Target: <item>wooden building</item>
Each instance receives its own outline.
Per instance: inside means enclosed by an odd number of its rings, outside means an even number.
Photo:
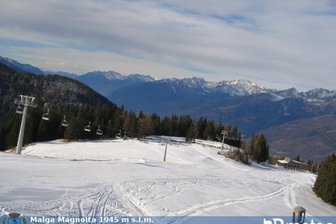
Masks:
[[[286,157],[285,159],[277,161],[277,165],[281,166],[287,169],[297,170],[306,171],[310,171],[311,169],[310,165],[309,165],[306,163],[294,160]]]

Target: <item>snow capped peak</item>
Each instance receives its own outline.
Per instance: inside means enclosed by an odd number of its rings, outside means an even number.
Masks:
[[[105,72],[101,73],[109,80],[118,79],[123,79],[123,76],[119,73],[112,71],[107,71],[109,72]]]
[[[223,81],[216,83],[212,83],[211,85],[216,89],[222,92],[226,92],[231,95],[236,95],[240,96],[256,94],[268,92],[268,91],[269,90],[264,87],[250,81],[251,80],[243,79],[236,79],[238,80]]]
[[[160,80],[160,82],[165,83],[167,83],[171,85],[177,85],[190,88],[197,88],[201,87],[202,88],[207,87],[207,83],[209,83],[202,78],[194,77],[190,78],[188,78],[178,79],[174,78],[170,79],[166,79]]]
[[[150,82],[155,81],[155,79],[149,75],[133,74],[126,76],[129,78],[135,79],[142,82]]]
[[[336,91],[334,90],[329,90],[321,88],[317,88],[309,91],[305,92],[305,96],[309,98],[318,99],[335,98],[336,98]]]
[[[176,79],[177,78],[160,80],[159,82],[168,84],[172,86],[178,86],[186,88],[199,89],[200,91],[204,91],[209,92],[209,91],[216,92],[220,92],[227,93],[232,96],[242,96],[256,94],[263,93],[271,91],[262,86],[261,86],[246,79],[240,79],[228,81],[212,82],[207,81],[202,78],[194,77],[190,77],[192,78]]]
[[[234,80],[226,81],[228,84],[237,85],[258,85],[254,83],[249,80],[242,78],[243,79],[238,79]]]
[[[303,97],[303,93],[298,91],[296,88],[289,88],[289,89],[278,91],[277,90],[276,94],[282,97],[289,98],[299,98]]]
[[[94,72],[90,72],[83,75],[81,76],[100,76],[104,77],[109,80],[122,79],[123,79],[124,76],[123,76],[119,73],[112,71],[92,71]]]
[[[133,74],[126,76],[125,76],[117,72],[111,71],[93,71],[95,72],[90,72],[83,75],[84,76],[100,76],[105,78],[109,80],[124,80],[131,79],[136,80],[141,82],[145,82],[154,81],[154,80],[155,79],[148,75]]]
[[[193,87],[203,87],[207,86],[207,81],[206,81],[202,78],[197,77],[193,77],[191,78],[186,78],[181,80],[186,86]]]

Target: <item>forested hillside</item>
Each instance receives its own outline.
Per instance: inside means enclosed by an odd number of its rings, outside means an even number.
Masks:
[[[114,105],[104,97],[85,85],[79,82],[68,78],[55,75],[51,76],[39,76],[28,73],[21,73],[17,72],[3,64],[0,63],[0,122],[6,120],[11,117],[15,112],[16,105],[14,103],[14,99],[18,98],[22,95],[28,95],[36,97],[37,104],[41,107],[46,103],[51,106],[68,105],[78,106],[81,105],[91,105],[93,106]]]

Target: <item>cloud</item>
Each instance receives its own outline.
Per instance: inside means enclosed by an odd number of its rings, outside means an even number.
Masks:
[[[6,55],[24,59],[29,62],[56,70],[60,69],[71,72],[86,71],[93,69],[108,69],[129,73],[144,73],[153,75],[159,78],[173,76],[184,77],[194,75],[203,76],[207,79],[216,80],[239,78],[248,78],[270,87],[283,88],[294,86],[301,88],[323,87],[335,89],[336,81],[334,75],[336,64],[334,63],[335,51],[333,44],[336,37],[336,6],[330,1],[301,0],[297,1],[246,1],[242,0],[232,1],[213,0],[209,2],[200,0],[186,1],[131,1],[77,0],[69,1],[63,0],[53,1],[37,0],[17,1],[3,0],[0,9],[0,48]]]

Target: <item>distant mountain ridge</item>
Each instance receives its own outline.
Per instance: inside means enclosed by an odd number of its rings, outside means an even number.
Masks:
[[[276,153],[281,151],[282,155],[296,155],[300,154],[302,158],[312,158],[321,159],[326,155],[317,155],[320,153],[325,154],[336,152],[329,138],[321,137],[323,133],[332,131],[328,125],[336,116],[336,91],[319,88],[313,89],[305,92],[301,92],[294,88],[282,90],[269,89],[245,79],[240,79],[228,81],[212,82],[197,77],[178,79],[174,78],[168,79],[156,80],[150,76],[137,74],[125,76],[113,71],[105,72],[96,71],[87,73],[79,76],[61,72],[66,76],[71,77],[89,86],[118,105],[124,105],[126,109],[136,112],[144,111],[161,115],[188,114],[195,118],[203,117],[223,123],[237,126],[247,137],[255,133],[265,132],[270,140],[271,152]],[[312,130],[304,127],[312,124],[317,128],[313,139],[323,139],[319,142],[303,140]],[[280,134],[276,130],[291,130],[291,133],[302,132],[302,135],[295,135],[298,139],[293,138]],[[280,147],[280,142],[286,142],[286,147]],[[320,151],[321,144],[326,144]],[[300,147],[295,143],[300,142]]]
[[[31,74],[42,75],[45,73],[43,71],[38,68],[33,66],[29,64],[23,64],[9,58],[4,57],[0,56],[0,63],[7,65],[9,67],[14,70],[18,72],[33,73]]]
[[[59,75],[71,78],[82,82],[104,95],[108,95],[109,91],[113,91],[127,86],[131,86],[140,83],[150,82],[169,83],[174,87],[174,85],[205,91],[220,92],[229,94],[231,96],[245,96],[264,93],[274,93],[275,99],[292,98],[302,98],[306,100],[315,100],[336,99],[336,90],[331,90],[320,88],[313,89],[306,92],[300,92],[294,88],[283,90],[269,89],[263,86],[257,84],[246,79],[224,80],[217,82],[206,81],[202,78],[194,77],[190,78],[176,79],[176,78],[156,80],[149,75],[134,74],[124,75],[114,71],[95,71],[86,73],[81,75],[60,71],[55,72],[51,71],[43,71],[40,69],[29,64],[23,64],[12,59],[0,56],[0,62],[19,72],[26,72],[41,75]]]
[[[145,75],[132,74],[127,76],[124,76],[119,73],[112,71],[105,72],[99,71],[94,71],[96,72],[91,72],[75,77],[75,79],[80,81],[84,83],[94,89],[98,92],[106,96],[112,91],[120,88],[144,82],[150,82],[155,80],[151,76]]]

